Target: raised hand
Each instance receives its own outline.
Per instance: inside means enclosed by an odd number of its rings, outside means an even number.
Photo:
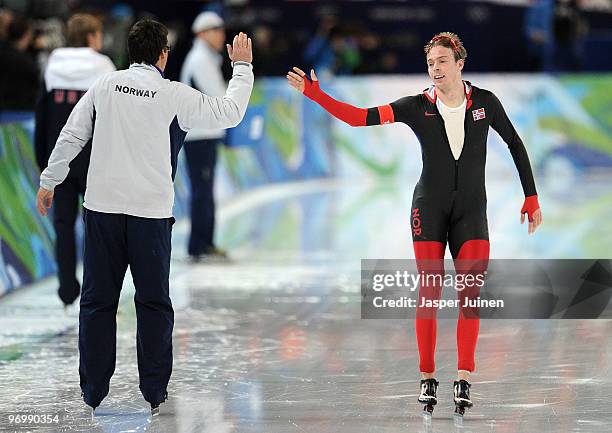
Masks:
[[[294,72],[290,71],[288,72],[287,77],[289,84],[303,94],[306,86],[306,73],[297,67],[293,67]],[[314,82],[319,81],[313,69],[311,69],[311,80]]]
[[[233,45],[227,44],[226,45],[229,57],[232,62],[238,62],[240,61],[245,62],[252,63],[253,58],[252,53],[252,42],[250,38],[248,38],[246,34],[241,32],[233,38]]]

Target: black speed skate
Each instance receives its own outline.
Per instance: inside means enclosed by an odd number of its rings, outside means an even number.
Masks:
[[[151,404],[151,414],[152,416],[156,416],[159,415],[160,411],[159,406],[161,405],[159,404]]]
[[[159,408],[161,403],[165,402],[168,396],[168,395],[167,391],[164,395],[164,400],[156,404],[152,403],[150,404],[151,408],[151,415],[153,416],[157,416],[160,414],[160,410]]]
[[[432,378],[430,379],[424,379],[420,381],[421,387],[421,391],[418,400],[419,402],[425,404],[423,415],[431,415],[433,411],[434,407],[437,403],[437,399],[436,394],[439,382]]]
[[[453,391],[454,391],[455,415],[463,416],[466,408],[470,408],[474,405],[470,398],[470,390],[471,384],[464,380],[454,381]]]

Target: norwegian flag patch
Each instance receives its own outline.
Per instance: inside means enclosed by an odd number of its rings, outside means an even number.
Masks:
[[[487,118],[486,117],[485,110],[484,106],[483,108],[472,110],[472,113],[474,121],[476,121]]]

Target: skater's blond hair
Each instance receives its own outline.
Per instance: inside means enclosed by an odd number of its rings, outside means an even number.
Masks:
[[[467,57],[467,52],[460,39],[457,34],[450,32],[442,32],[437,34],[425,45],[424,50],[426,57],[434,46],[441,46],[449,48],[453,51],[454,55],[455,61],[457,61],[461,59],[465,60]]]

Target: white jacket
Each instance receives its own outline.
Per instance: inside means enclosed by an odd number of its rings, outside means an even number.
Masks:
[[[254,80],[251,64],[238,61],[234,66],[232,77],[224,97],[210,97],[184,84],[164,79],[160,71],[154,66],[143,64],[132,64],[129,69],[110,73],[98,80],[78,102],[61,132],[46,168],[41,175],[40,185],[50,191],[65,179],[69,170],[69,164],[93,135],[92,149],[85,196],[84,207],[91,210],[108,213],[117,213],[150,218],[171,218],[174,198],[173,180],[176,169],[177,156],[187,131],[197,125],[212,129],[234,127],[242,120],[248,104]]]
[[[93,83],[98,78],[106,73],[115,71],[116,69],[110,58],[88,47],[63,47],[53,50],[49,57],[44,76],[47,91],[55,89],[87,90]]]
[[[198,38],[195,38],[191,49],[186,57],[181,70],[180,81],[198,90],[207,95],[215,97],[225,94],[226,84],[223,78],[221,67],[222,63],[222,57],[205,42]],[[219,129],[215,130],[206,129],[203,125],[198,125],[188,132],[185,141],[191,141],[205,139],[221,138],[225,136],[225,132]]]

